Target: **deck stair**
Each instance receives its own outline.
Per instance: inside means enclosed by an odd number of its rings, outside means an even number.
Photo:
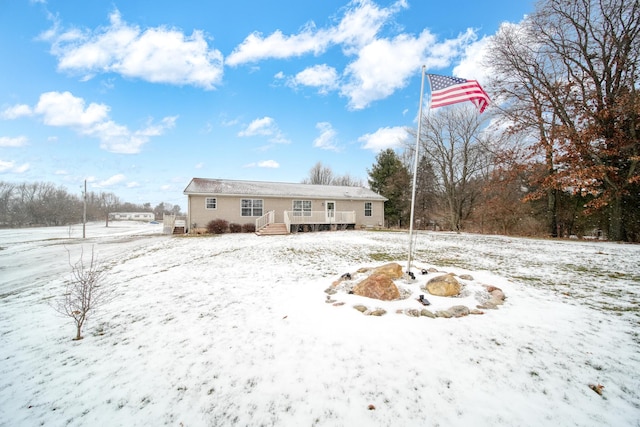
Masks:
[[[287,228],[286,224],[282,223],[269,223],[264,227],[257,231],[256,230],[256,234],[260,236],[271,235],[284,235],[289,234]]]

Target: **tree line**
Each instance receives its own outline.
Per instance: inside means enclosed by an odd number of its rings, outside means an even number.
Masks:
[[[543,0],[520,25],[504,25],[491,41],[484,64],[492,76],[486,88],[493,98],[493,112],[480,116],[472,109],[459,105],[432,110],[423,117],[421,135],[417,138],[415,129],[407,130],[419,144],[415,217],[417,226],[491,233],[557,236],[602,236],[615,241],[640,242],[640,96],[640,2],[620,0]],[[369,174],[369,186],[389,199],[385,207],[385,216],[390,225],[409,226],[412,168],[416,153],[410,137],[402,150],[380,152]]]
[[[0,181],[0,227],[53,226],[65,225],[83,222],[85,200],[83,195],[69,193],[67,189],[48,182],[14,183]],[[180,214],[180,206],[167,203],[160,203],[153,208],[150,203],[136,204],[121,201],[114,193],[106,192],[86,192],[86,221],[97,221],[104,220],[108,225],[108,214],[114,212],[153,212],[156,218],[161,219],[164,214]]]

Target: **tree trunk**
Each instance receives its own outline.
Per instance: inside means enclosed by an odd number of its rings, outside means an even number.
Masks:
[[[551,237],[558,237],[557,218],[557,195],[556,190],[552,189],[547,191],[547,207],[546,218],[547,228],[548,232]]]
[[[614,241],[620,241],[624,240],[623,224],[622,217],[622,196],[616,194],[612,199],[609,208],[609,234],[608,239]]]
[[[73,339],[76,340],[80,340],[82,339],[81,332],[82,325],[78,323],[77,326],[77,333],[75,338]]]

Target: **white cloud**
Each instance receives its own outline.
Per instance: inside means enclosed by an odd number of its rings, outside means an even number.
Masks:
[[[295,87],[301,85],[315,87],[317,87],[320,94],[326,94],[331,90],[335,90],[338,86],[339,76],[335,68],[334,68],[324,64],[310,67],[300,72],[290,79],[289,84],[290,86]]]
[[[117,185],[121,183],[126,180],[126,179],[125,175],[121,174],[116,174],[102,181],[96,183],[92,185],[95,188],[99,188],[112,187]]]
[[[238,133],[238,136],[242,137],[259,136],[266,136],[270,142],[277,143],[288,143],[290,142],[281,131],[273,118],[267,116],[253,120],[246,128]]]
[[[75,96],[69,92],[48,92],[42,93],[36,106],[31,110],[42,118],[44,124],[59,127],[70,127],[82,135],[93,137],[99,139],[101,148],[114,153],[131,154],[139,153],[143,145],[148,142],[151,137],[159,136],[175,126],[177,116],[164,117],[158,124],[148,120],[146,127],[136,130],[130,130],[127,126],[116,123],[109,118],[110,107],[103,104],[91,103],[87,106],[84,99]]]
[[[6,161],[0,160],[0,173],[23,173],[27,171],[30,167],[28,163],[20,165],[16,165],[14,161]]]
[[[266,160],[258,162],[258,167],[265,168],[278,168],[280,167],[279,163],[274,160]]]
[[[126,185],[127,188],[136,188],[140,187],[140,185],[139,183],[135,181],[130,181],[132,182],[128,182]]]
[[[238,136],[245,137],[259,135],[271,135],[275,128],[275,122],[273,118],[266,116],[265,117],[253,120],[246,128],[238,133]]]
[[[8,108],[3,111],[0,115],[2,118],[11,120],[16,119],[20,117],[29,116],[33,114],[33,112],[29,106],[23,104],[19,104]]]
[[[334,42],[342,45],[346,54],[355,54],[363,46],[375,40],[382,27],[387,24],[391,17],[402,10],[408,8],[407,0],[400,0],[393,3],[387,8],[381,8],[370,0],[354,0],[347,7],[344,16],[337,26],[330,30]]]
[[[320,122],[316,124],[316,128],[320,131],[320,135],[314,140],[313,145],[314,147],[327,150],[339,151],[336,139],[337,133],[329,122]]]
[[[363,143],[362,148],[378,152],[388,148],[394,148],[402,146],[404,141],[407,139],[408,135],[406,128],[402,127],[384,127],[371,134],[366,134],[358,138],[358,141]]]
[[[194,167],[196,169],[202,169],[204,167],[204,163],[202,162],[197,163]]]
[[[55,23],[53,28],[42,34],[40,38],[52,43],[51,53],[58,58],[58,70],[81,74],[84,80],[91,79],[96,73],[117,73],[129,78],[136,78],[155,83],[166,83],[178,85],[191,85],[208,89],[212,89],[221,82],[223,73],[223,59],[221,51],[210,49],[202,31],[195,31],[189,36],[176,29],[160,27],[142,29],[137,26],[128,24],[121,19],[120,13],[116,10],[110,16],[109,26],[83,31],[74,30],[60,31],[59,24]]]
[[[85,108],[85,103],[84,99],[76,97],[69,92],[48,92],[41,95],[38,103],[34,109],[34,112],[42,116],[43,121],[46,125],[55,126],[90,127],[105,120],[108,117],[109,107],[103,104],[92,103]]]
[[[463,57],[458,65],[453,68],[453,74],[458,77],[475,80],[477,80],[482,84],[487,83],[491,69],[482,65],[483,58],[487,52],[489,45],[489,43],[492,37],[483,37],[482,39],[470,44],[465,47]]]
[[[348,108],[355,110],[364,109],[374,102],[387,97],[408,85],[411,78],[417,76],[422,64],[430,68],[443,68],[448,66],[465,51],[467,45],[476,41],[476,32],[470,29],[454,38],[440,41],[428,30],[422,31],[419,36],[405,33],[398,34],[394,37],[381,37],[382,30],[392,24],[394,15],[408,7],[407,0],[400,0],[386,7],[381,7],[370,0],[353,0],[343,10],[342,18],[332,26],[318,29],[311,21],[296,34],[286,35],[279,30],[267,36],[257,33],[250,34],[227,58],[226,63],[232,66],[273,58],[282,59],[308,54],[321,55],[333,46],[340,46],[346,57],[354,57],[341,74],[337,70],[326,65],[318,65],[305,69],[286,83],[293,88],[303,85],[317,87],[322,95],[338,88],[341,95],[348,98]],[[276,79],[284,78],[283,73],[277,73]]]
[[[358,58],[347,66],[345,72],[346,82],[341,89],[341,93],[349,99],[349,107],[356,110],[365,108],[373,102],[387,97],[408,84],[410,78],[418,75],[422,64],[428,69],[445,67],[449,65],[453,58],[457,57],[466,44],[475,39],[475,32],[469,30],[456,38],[439,43],[433,34],[425,29],[418,38],[405,34],[399,35],[392,39],[377,39],[362,48],[358,53]]]
[[[24,136],[21,136],[17,137],[0,137],[0,147],[21,147],[27,145],[28,141],[28,138]]]
[[[281,166],[280,165],[277,161],[273,160],[264,160],[264,161],[249,163],[245,165],[244,164],[244,168],[252,168],[256,167],[265,168],[278,168]]]
[[[283,59],[298,56],[309,53],[313,53],[317,55],[325,51],[330,42],[325,31],[315,32],[313,26],[308,26],[298,34],[290,36],[286,36],[279,29],[264,39],[261,33],[255,32],[246,37],[244,41],[227,57],[225,61],[226,65],[233,66],[254,62],[265,59],[272,58]]]
[[[370,0],[354,0],[345,7],[344,17],[338,24],[327,28],[317,29],[313,22],[307,23],[297,34],[287,35],[278,30],[265,37],[259,32],[251,33],[226,59],[226,65],[235,66],[272,58],[283,59],[310,54],[318,55],[325,52],[330,46],[340,44],[347,53],[353,53],[353,50],[373,39],[389,18],[400,10],[408,6],[405,0],[397,1],[387,8],[381,8]]]

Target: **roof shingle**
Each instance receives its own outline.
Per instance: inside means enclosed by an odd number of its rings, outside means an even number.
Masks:
[[[230,180],[197,178],[193,178],[184,191],[184,195],[228,195],[274,197],[302,197],[315,199],[320,198],[359,200],[387,200],[386,198],[365,187],[358,187],[308,184],[275,182]]]

